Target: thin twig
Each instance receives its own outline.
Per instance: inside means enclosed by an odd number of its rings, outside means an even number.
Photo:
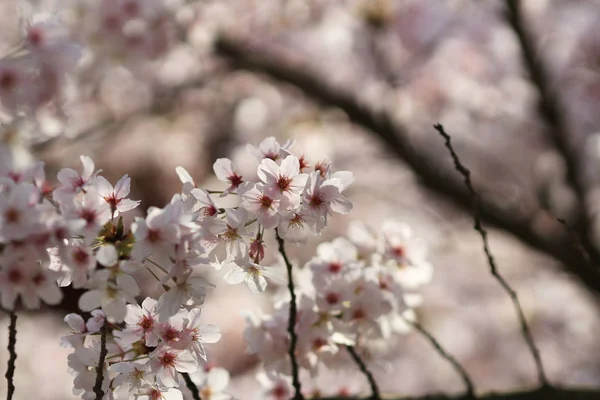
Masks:
[[[451,143],[451,139],[440,123],[433,126],[445,140],[445,145],[451,154],[454,164],[455,169],[463,176],[465,185],[468,189],[472,197],[472,203],[474,223],[474,229],[478,232],[481,237],[485,254],[492,274],[511,298],[518,316],[520,322],[522,333],[535,361],[539,381],[542,387],[546,387],[550,386],[545,374],[538,349],[535,344],[516,293],[507,282],[500,274],[497,269],[495,261],[490,249],[487,236],[487,231],[483,228],[479,208],[479,198],[472,184],[470,177],[470,171],[462,164]]]
[[[284,240],[280,237],[277,228],[276,230],[276,236],[278,243],[278,249],[283,258],[287,268],[288,284],[288,288],[290,295],[290,305],[288,327],[288,332],[290,336],[289,357],[290,355],[292,374],[292,384],[295,390],[293,400],[304,400],[304,396],[301,392],[301,384],[299,378],[299,368],[296,356],[296,347],[298,338],[295,329],[297,317],[297,310],[295,289],[293,281],[292,269],[292,265],[287,256],[284,246]]]
[[[9,328],[8,349],[10,356],[8,361],[7,370],[5,376],[7,380],[7,384],[8,388],[7,393],[7,400],[11,400],[15,391],[14,381],[14,375],[16,367],[16,360],[17,356],[16,349],[16,344],[17,328],[16,330],[17,316],[14,310],[10,312],[10,323]]]
[[[107,353],[106,338],[107,332],[107,321],[105,320],[104,324],[101,329],[101,340],[100,355],[96,372],[96,378],[93,390],[96,395],[95,400],[102,400],[104,396],[104,392],[102,389],[104,378],[104,366],[105,360]]]
[[[194,399],[195,400],[201,400],[201,399],[198,388],[197,387],[191,379],[188,373],[181,373],[185,381],[187,387],[190,391],[191,392]]]
[[[577,199],[577,209],[578,213],[576,227],[586,237],[589,227],[589,222],[585,203],[586,191],[585,184],[581,174],[580,159],[569,140],[569,131],[566,111],[552,87],[551,79],[541,55],[535,47],[533,35],[528,31],[519,0],[506,0],[505,18],[516,35],[521,48],[524,64],[532,82],[539,93],[538,107],[540,116],[544,120],[555,148],[564,160],[566,168],[566,177],[569,184],[574,191]],[[583,246],[590,246],[591,244],[584,241]]]
[[[366,377],[368,380],[369,384],[372,394],[370,399],[377,400],[381,400],[381,397],[379,389],[375,379],[371,372],[366,365],[359,355],[354,347],[346,345],[345,347],[361,371]]]
[[[451,364],[457,373],[461,376],[466,388],[466,397],[471,398],[475,398],[475,391],[473,382],[469,375],[462,365],[450,354],[446,351],[436,339],[420,324],[418,322],[409,320],[405,318],[404,320],[418,331],[431,343],[439,354]]]

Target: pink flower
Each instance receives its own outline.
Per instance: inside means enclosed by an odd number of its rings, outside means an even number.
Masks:
[[[111,211],[111,215],[113,218],[117,216],[121,213],[129,211],[137,207],[141,202],[132,200],[125,198],[129,195],[130,189],[130,183],[131,179],[128,175],[124,175],[117,183],[114,188],[103,176],[96,176],[94,184],[98,194],[109,204]]]
[[[218,179],[224,182],[227,182],[231,185],[223,192],[222,197],[230,193],[236,193],[239,186],[244,182],[243,177],[235,172],[233,164],[231,160],[226,158],[218,158],[213,165],[214,172]]]
[[[69,168],[61,169],[57,175],[57,179],[63,185],[53,191],[53,198],[60,203],[68,203],[74,195],[81,191],[85,191],[86,187],[91,184],[93,179],[100,171],[94,172],[94,161],[89,157],[82,155],[80,158],[83,165],[83,170],[81,174],[74,170]]]

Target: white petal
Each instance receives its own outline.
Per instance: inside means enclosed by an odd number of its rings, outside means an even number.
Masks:
[[[79,308],[83,311],[90,311],[100,307],[103,294],[100,290],[90,290],[82,295],[79,299],[78,304]]]
[[[96,254],[96,258],[98,262],[102,265],[106,267],[110,267],[115,265],[118,261],[118,253],[114,245],[108,244],[100,247]]]

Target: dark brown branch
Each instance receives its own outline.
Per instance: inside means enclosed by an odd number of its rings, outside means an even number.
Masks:
[[[292,384],[295,391],[293,400],[304,400],[304,397],[301,391],[301,386],[299,378],[299,368],[296,356],[296,348],[298,337],[295,330],[297,317],[297,309],[295,287],[293,282],[292,265],[287,256],[284,245],[284,240],[279,235],[279,234],[276,228],[276,236],[278,243],[279,252],[282,256],[286,265],[288,281],[288,290],[290,294],[290,306],[288,324],[288,332],[290,336],[289,354],[292,372]]]
[[[16,367],[16,360],[17,356],[16,349],[16,344],[17,328],[16,330],[17,316],[14,310],[10,312],[10,320],[9,331],[8,344],[7,348],[10,356],[8,361],[7,370],[5,376],[7,380],[7,400],[11,400],[13,396],[15,391],[14,380],[14,375]]]
[[[372,393],[369,399],[376,400],[381,400],[381,397],[379,389],[375,379],[373,375],[364,362],[354,347],[350,346],[345,346],[348,352],[361,371],[366,377],[368,381],[371,392]]]
[[[566,166],[566,177],[569,184],[576,194],[578,205],[576,227],[586,238],[589,224],[585,201],[586,191],[584,182],[581,174],[580,159],[569,140],[569,131],[566,119],[566,111],[552,87],[551,79],[542,58],[535,47],[533,36],[527,29],[519,0],[506,0],[505,18],[516,35],[521,48],[524,64],[532,82],[538,91],[539,97],[538,107],[540,115],[547,127],[549,135],[556,149],[562,157]]]
[[[194,383],[188,373],[180,373],[183,377],[187,387],[190,391],[192,394],[194,400],[201,400],[200,394],[198,388]]]
[[[306,63],[295,61],[231,35],[223,35],[217,41],[215,48],[220,55],[228,59],[233,67],[252,71],[264,74],[271,78],[297,86],[308,96],[326,106],[337,107],[344,111],[352,122],[372,132],[385,146],[388,151],[406,163],[418,176],[423,184],[436,193],[445,197],[464,210],[470,210],[471,202],[470,194],[461,183],[447,172],[445,167],[435,158],[427,155],[426,149],[418,148],[412,144],[406,131],[402,126],[394,122],[388,114],[373,109],[359,102],[352,94],[333,86],[317,76]],[[493,199],[480,198],[480,210],[482,219],[493,225],[510,233],[526,244],[559,260],[589,288],[600,293],[600,274],[587,266],[580,252],[571,245],[567,235],[557,238],[535,230],[533,223],[537,213],[544,213],[541,209],[533,209],[526,212]],[[600,259],[600,252],[594,249],[588,249],[592,259],[596,264]]]
[[[452,355],[448,353],[434,337],[421,325],[417,322],[415,322],[405,319],[406,322],[412,326],[426,338],[434,347],[438,353],[452,365],[455,370],[461,377],[465,385],[466,389],[465,398],[475,398],[475,392],[474,385],[469,375],[464,368]]]
[[[494,393],[478,396],[478,400],[596,400],[600,398],[600,389],[553,388],[540,389],[527,391],[517,391],[506,393]],[[382,400],[469,400],[470,398],[466,395],[451,396],[441,395],[434,395],[418,397],[409,397],[387,396],[383,395]],[[311,400],[360,400],[363,398],[355,397],[338,397],[315,398]]]
[[[96,371],[96,378],[93,390],[96,396],[94,400],[102,400],[104,396],[104,392],[102,388],[103,383],[104,379],[104,368],[105,360],[107,353],[106,339],[108,327],[107,328],[108,323],[105,321],[101,329],[101,343],[99,359],[98,364]]]
[[[445,144],[453,160],[455,168],[464,178],[464,182],[470,193],[472,198],[472,203],[474,224],[474,228],[479,234],[482,240],[485,253],[491,273],[510,297],[514,305],[515,310],[518,316],[522,333],[535,361],[539,382],[542,387],[548,387],[549,383],[545,375],[538,348],[537,348],[525,317],[519,300],[517,294],[499,272],[497,268],[495,260],[491,252],[488,239],[488,232],[483,226],[480,214],[479,197],[471,181],[469,169],[462,164],[451,143],[451,138],[445,131],[441,124],[436,124],[434,127],[445,140]]]

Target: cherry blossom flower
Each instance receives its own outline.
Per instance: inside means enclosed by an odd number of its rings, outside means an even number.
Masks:
[[[197,363],[191,355],[187,352],[177,350],[163,346],[159,346],[150,356],[149,366],[160,384],[166,387],[175,387],[179,382],[179,376],[178,372],[187,373],[192,373],[196,371],[198,367]]]
[[[93,160],[89,157],[82,155],[80,158],[83,165],[83,170],[81,174],[74,170],[69,168],[64,168],[60,170],[57,176],[62,185],[53,191],[53,198],[60,203],[68,203],[73,196],[81,191],[85,191],[86,187],[92,184],[92,182],[95,177],[100,171],[94,172],[95,166]]]
[[[229,183],[230,185],[222,194],[222,196],[232,193],[236,193],[239,186],[244,182],[242,176],[235,172],[235,170],[232,161],[226,158],[218,158],[213,165],[213,169],[215,174],[219,180]]]
[[[121,213],[129,211],[137,207],[141,202],[132,200],[125,198],[129,195],[130,189],[130,183],[131,179],[128,175],[124,175],[117,183],[114,187],[102,176],[96,176],[95,178],[94,185],[99,195],[109,204],[111,212],[111,217],[113,218],[117,216]]]

